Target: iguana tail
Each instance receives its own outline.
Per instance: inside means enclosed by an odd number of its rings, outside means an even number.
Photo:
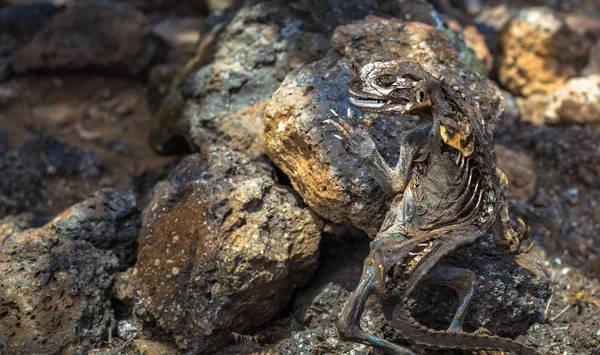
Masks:
[[[493,335],[477,334],[460,332],[450,332],[432,329],[420,324],[411,316],[409,312],[399,307],[398,311],[392,317],[394,326],[400,334],[412,343],[429,348],[466,350],[493,350],[508,351],[518,355],[541,355],[538,351],[530,347],[516,342],[510,339]]]

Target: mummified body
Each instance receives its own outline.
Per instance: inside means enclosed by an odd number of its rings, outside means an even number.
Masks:
[[[538,354],[535,350],[505,338],[463,332],[463,321],[475,288],[476,278],[471,270],[439,265],[439,260],[461,246],[470,244],[490,230],[493,234],[496,245],[513,254],[529,252],[520,242],[529,237],[529,228],[519,219],[520,226],[516,231],[511,227],[506,200],[508,183],[505,175],[497,168],[484,128],[484,121],[477,104],[464,96],[459,90],[431,76],[416,62],[392,61],[371,63],[363,67],[348,84],[352,104],[363,110],[387,114],[417,114],[420,118],[419,126],[403,133],[400,138],[399,160],[395,166],[389,166],[377,150],[373,141],[367,132],[354,123],[350,125],[341,120],[326,120],[340,131],[347,152],[364,163],[386,193],[395,197],[378,234],[371,245],[371,251],[364,264],[363,274],[358,286],[351,296],[338,323],[338,327],[343,337],[379,348],[389,354],[415,354],[411,350],[367,333],[359,326],[366,299],[374,293],[385,303],[398,300],[401,306],[405,305],[411,292],[419,282],[424,281],[447,286],[456,290],[459,298],[459,306],[448,331],[438,331],[419,325],[406,309],[388,316],[408,341],[425,347],[511,351],[520,354]]]

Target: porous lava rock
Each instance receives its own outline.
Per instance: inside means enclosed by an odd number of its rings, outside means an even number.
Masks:
[[[85,240],[101,250],[110,250],[119,258],[121,267],[132,266],[136,259],[137,249],[137,240],[141,224],[140,212],[137,203],[137,198],[131,191],[121,192],[111,188],[105,188],[94,193],[82,202],[74,205],[63,212],[46,227],[63,239],[76,240]]]
[[[105,2],[77,2],[52,18],[47,26],[42,29],[29,43],[15,51],[13,58],[13,70],[19,74],[34,71],[70,71],[86,69],[92,69],[111,73],[137,76],[149,67],[157,50],[157,45],[150,34],[149,20],[142,13],[128,7]]]
[[[112,252],[99,250],[85,240],[73,240],[73,236],[80,236],[86,233],[83,223],[69,223],[69,231],[61,225],[61,217],[57,217],[54,221],[41,228],[29,229],[6,235],[0,246],[0,315],[3,323],[0,329],[0,350],[7,354],[40,353],[85,353],[106,337],[114,321],[110,301],[109,291],[112,284],[112,274],[116,271],[119,264],[118,260]]]
[[[265,106],[284,78],[289,72],[324,56],[331,47],[330,38],[335,28],[370,15],[390,16],[424,22],[433,26],[444,27],[443,17],[427,1],[417,0],[392,2],[380,0],[360,0],[336,1],[304,0],[295,2],[283,0],[249,1],[236,9],[208,21],[209,25],[199,45],[196,56],[182,69],[173,82],[174,87],[163,101],[156,115],[149,136],[150,143],[159,153],[171,153],[189,149],[193,151],[204,145],[217,142],[248,153],[254,158],[260,157],[265,153],[261,123],[263,119]],[[464,60],[474,67],[483,67],[474,52],[458,39],[460,33],[445,27],[445,34],[453,39],[453,43]]]
[[[331,109],[344,115],[349,106],[346,84],[352,76],[351,62],[362,63],[398,59],[414,60],[419,62],[436,77],[440,77],[463,90],[465,95],[475,98],[480,103],[489,137],[493,136],[504,108],[502,93],[493,82],[469,70],[462,64],[460,55],[444,33],[431,26],[416,22],[408,22],[371,16],[364,20],[336,28],[332,40],[334,49],[324,58],[290,73],[273,96],[266,109],[264,124],[266,149],[271,159],[289,178],[295,190],[299,192],[308,205],[321,216],[334,222],[350,224],[364,230],[372,236],[376,233],[387,210],[386,198],[365,167],[347,154],[339,140],[335,138],[336,130],[322,121],[334,118]],[[408,116],[397,117],[369,114],[362,114],[366,122],[372,122],[368,129],[375,140],[379,150],[390,163],[396,162],[398,148],[397,137],[404,130],[414,125],[415,120]]]
[[[232,332],[243,333],[270,320],[288,303],[294,289],[302,285],[316,269],[322,221],[311,211],[303,205],[289,187],[278,185],[274,177],[275,172],[269,164],[252,162],[246,155],[221,147],[211,146],[201,154],[195,154],[185,159],[170,175],[168,179],[155,186],[153,199],[144,211],[138,259],[134,273],[134,285],[136,292],[136,314],[143,323],[144,335],[165,334],[175,341],[179,348],[197,352],[215,351],[233,339]]]

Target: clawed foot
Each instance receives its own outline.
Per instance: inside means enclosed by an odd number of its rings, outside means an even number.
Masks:
[[[528,253],[533,247],[532,242],[522,243],[530,237],[531,233],[530,228],[522,219],[518,218],[519,226],[516,230],[511,227],[508,228],[505,233],[504,239],[501,243],[502,247],[512,254],[519,254]]]
[[[338,130],[341,135],[336,135],[334,136],[344,143],[344,147],[350,155],[358,159],[368,159],[376,149],[375,144],[367,131],[359,127],[358,123],[355,119],[350,109],[347,110],[347,119],[353,124],[351,125],[344,121],[337,112],[331,109],[331,112],[337,120],[328,119],[323,121],[324,123],[333,125]]]

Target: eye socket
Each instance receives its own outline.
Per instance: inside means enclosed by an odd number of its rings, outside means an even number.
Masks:
[[[382,87],[387,87],[385,88],[392,86],[396,81],[396,76],[391,74],[384,74],[379,76],[376,80],[378,85]]]

